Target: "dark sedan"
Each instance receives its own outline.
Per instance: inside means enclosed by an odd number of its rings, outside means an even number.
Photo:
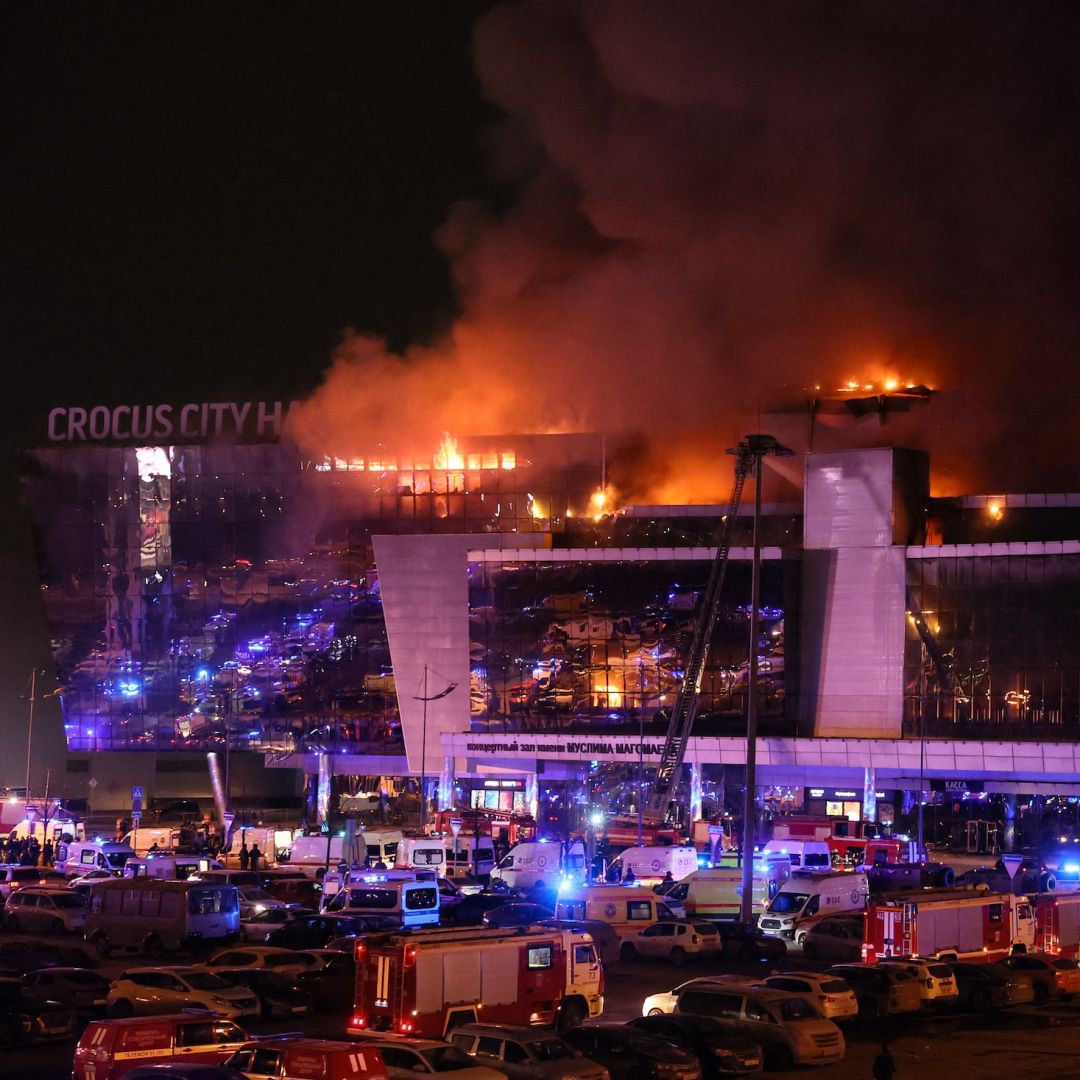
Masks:
[[[483,916],[482,922],[484,926],[504,928],[524,927],[552,917],[552,912],[550,908],[544,905],[528,902],[512,902],[487,912]]]
[[[77,1013],[87,1016],[104,1015],[107,995],[110,987],[109,980],[93,971],[76,967],[50,967],[30,972],[23,976],[22,982],[35,997],[59,1002],[75,1009]]]
[[[673,1044],[670,1040],[654,1037],[628,1025],[600,1024],[573,1028],[563,1034],[564,1040],[591,1060],[606,1067],[612,1080],[700,1080],[701,1070],[696,1054]]]
[[[953,968],[958,990],[958,1005],[978,1011],[983,1011],[1034,1002],[1035,996],[1032,980],[1024,974],[999,964],[956,963]]]
[[[310,996],[314,1008],[319,1011],[331,1013],[342,1013],[351,1009],[355,1000],[356,982],[356,967],[353,953],[341,953],[339,957],[328,957],[321,969],[301,974],[297,982]]]
[[[738,961],[759,960],[773,961],[781,959],[786,955],[787,947],[782,939],[770,936],[755,927],[736,921],[721,921],[716,924],[720,934],[724,958]]]
[[[512,901],[512,896],[507,892],[495,893],[487,892],[465,896],[452,907],[441,912],[441,920],[444,924],[465,926],[481,924],[486,913],[506,905]]]
[[[76,1018],[74,1010],[70,1006],[36,997],[17,979],[0,979],[0,1045],[9,1046],[25,1043],[55,1040],[73,1039],[76,1032]]]
[[[283,973],[265,969],[248,968],[222,971],[219,976],[231,985],[249,988],[257,996],[260,1006],[260,1014],[264,1019],[299,1016],[307,1013],[311,1003],[311,995],[295,981]]]
[[[695,1054],[702,1068],[702,1076],[706,1079],[757,1072],[763,1068],[764,1056],[761,1046],[751,1039],[733,1034],[711,1018],[689,1014],[663,1014],[655,1016],[641,1017],[629,1022],[631,1026],[651,1036],[666,1039]]]

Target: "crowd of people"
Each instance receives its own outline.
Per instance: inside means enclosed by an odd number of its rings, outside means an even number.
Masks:
[[[12,835],[5,839],[0,837],[0,861],[8,865],[34,866],[39,865],[46,867],[53,866],[55,861],[55,850],[52,840],[46,839],[43,844],[37,837],[22,838]]]

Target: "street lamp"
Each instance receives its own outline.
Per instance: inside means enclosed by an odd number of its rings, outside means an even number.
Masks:
[[[443,690],[435,694],[428,695],[428,684],[429,666],[425,663],[423,673],[422,682],[423,692],[413,696],[413,700],[420,700],[423,704],[420,791],[420,830],[422,834],[425,830],[427,821],[426,776],[427,708],[429,701],[435,701],[447,696],[457,687],[457,683],[446,680],[447,684]]]
[[[763,458],[768,455],[783,457],[792,456],[794,452],[783,446],[771,435],[756,434],[748,436],[734,452],[752,457],[755,488],[749,644],[747,723],[746,778],[744,805],[742,856],[742,887],[740,918],[743,923],[751,924],[753,915],[753,877],[755,844],[756,788],[756,745],[757,735],[758,615],[760,604],[762,469]]]

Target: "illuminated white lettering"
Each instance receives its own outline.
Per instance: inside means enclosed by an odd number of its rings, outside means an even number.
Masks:
[[[76,435],[81,440],[85,440],[85,426],[87,415],[86,410],[80,407],[72,407],[68,413],[68,440],[73,441]]]
[[[185,404],[181,410],[180,415],[180,434],[185,437],[196,437],[199,433],[197,427],[189,430],[188,421],[188,417],[193,413],[197,416],[199,410],[199,406],[195,404]]]
[[[131,437],[137,439],[146,439],[150,437],[153,424],[153,406],[136,406],[132,410],[132,418]],[[140,427],[140,416],[144,422]]]
[[[229,405],[237,433],[243,433],[246,418],[251,408],[251,402],[246,402],[241,405],[234,403],[230,403]]]
[[[89,412],[89,434],[92,439],[99,440],[107,438],[110,434],[111,418],[109,409],[104,406],[95,406]]]
[[[50,411],[48,419],[48,437],[50,441],[64,441],[65,436],[57,426],[56,421],[65,416],[68,411],[64,408],[55,408]]]
[[[214,413],[214,435],[219,436],[222,434],[222,422],[224,413],[229,407],[227,403],[214,403],[209,405],[209,409]]]
[[[112,419],[112,434],[115,439],[124,439],[129,438],[131,434],[130,430],[122,431],[120,421],[122,414],[131,414],[133,409],[129,406],[120,405],[113,410]]]
[[[173,409],[172,405],[158,405],[154,411],[155,420],[157,426],[154,432],[155,437],[163,438],[171,436],[173,432],[173,424],[171,418]]]
[[[260,402],[258,406],[257,433],[260,437],[267,432],[268,427],[274,435],[280,434],[281,423],[283,418],[282,402],[274,402],[272,412],[268,410],[266,402]]]

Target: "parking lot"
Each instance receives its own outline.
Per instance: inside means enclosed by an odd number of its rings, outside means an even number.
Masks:
[[[871,1076],[871,1064],[885,1038],[897,1063],[897,1078],[956,1080],[958,1076],[988,1080],[1026,1078],[1033,1080],[1080,1078],[1080,1056],[1076,1053],[1080,1034],[1080,1002],[1039,1007],[1029,1006],[981,1014],[950,1011],[873,1023],[844,1024],[847,1052],[844,1062],[817,1071],[833,1080],[864,1080]],[[794,947],[784,964],[768,966],[757,963],[689,963],[679,969],[657,960],[614,963],[607,971],[605,1021],[623,1022],[640,1015],[643,998],[701,975],[731,973],[750,975],[776,970],[823,967],[803,960]],[[0,1057],[0,1077],[70,1080],[73,1044],[65,1043],[6,1050]],[[243,1025],[254,1034],[268,1034],[288,1030],[326,1038],[343,1036],[345,1012],[336,1015],[314,1014],[297,1021],[252,1022]],[[92,962],[100,974],[113,979],[127,967],[145,963],[145,959],[132,956]],[[79,945],[76,937],[37,938],[70,947]],[[808,1069],[768,1073],[783,1077],[809,1073]],[[0,947],[11,936],[1,934]]]

